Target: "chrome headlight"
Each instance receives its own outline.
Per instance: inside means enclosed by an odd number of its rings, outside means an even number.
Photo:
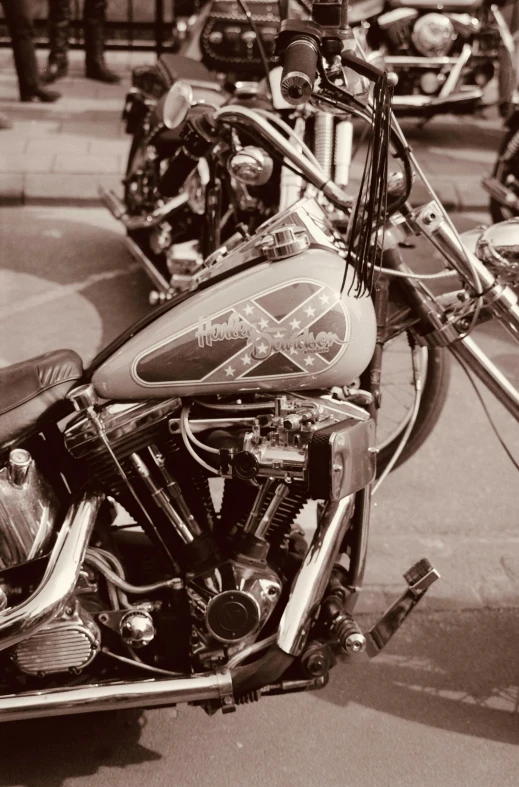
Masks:
[[[438,13],[429,13],[419,18],[415,23],[412,34],[412,40],[417,50],[423,55],[430,57],[442,57],[447,55],[453,44],[456,34],[451,20],[445,15]]]
[[[519,218],[513,218],[491,226],[484,231],[478,240],[476,246],[476,255],[494,272],[509,280],[517,281],[519,277]]]

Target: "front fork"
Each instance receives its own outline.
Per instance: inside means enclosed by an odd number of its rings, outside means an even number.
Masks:
[[[497,317],[508,332],[519,342],[519,309],[518,298],[513,289],[501,283],[476,255],[466,248],[437,202],[433,201],[416,211],[409,211],[406,216],[407,227],[412,233],[424,235],[443,255],[476,295],[480,291],[484,305]],[[442,306],[417,279],[403,277],[400,282],[403,293],[427,329],[418,336],[419,341],[430,346],[445,346],[474,372],[511,414],[519,421],[519,392],[480,348],[471,336],[461,336],[455,324],[449,323],[446,311]],[[399,273],[412,273],[402,260],[393,239],[393,248],[385,249],[385,262]],[[476,278],[480,284],[477,293],[473,285]]]

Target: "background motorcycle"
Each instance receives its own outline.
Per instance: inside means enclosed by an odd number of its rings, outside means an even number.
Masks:
[[[496,74],[498,81],[498,99],[504,112],[517,83],[515,60],[517,48],[500,8],[505,2],[494,3],[489,0],[449,0],[440,4],[432,0],[359,0],[352,3],[349,18],[350,24],[363,31],[369,58],[374,62],[384,63],[387,69],[396,73],[398,77],[393,103],[395,113],[408,116],[421,115],[426,118],[445,113],[471,113],[483,104],[484,89]]]
[[[505,121],[505,127],[506,131],[502,141],[492,176],[485,177],[482,182],[483,186],[490,196],[489,208],[493,222],[499,222],[519,215],[519,93],[516,92],[514,99],[511,104],[508,116]]]

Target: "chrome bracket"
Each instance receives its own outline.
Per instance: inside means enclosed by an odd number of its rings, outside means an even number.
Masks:
[[[222,713],[229,713],[234,712],[236,708],[233,691],[233,686],[231,674],[230,670],[223,670],[216,673],[221,705]]]

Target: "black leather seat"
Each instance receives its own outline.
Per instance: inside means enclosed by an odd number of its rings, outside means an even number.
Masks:
[[[189,82],[194,81],[213,83],[217,84],[214,75],[202,63],[182,55],[172,54],[167,53],[161,55],[157,63],[157,67],[165,83],[170,87],[179,79],[185,80]]]
[[[63,400],[68,391],[76,385],[83,375],[82,361],[78,354],[71,350],[56,350],[22,362],[0,369],[0,445],[6,444],[35,427],[44,416],[48,416],[52,407]]]

